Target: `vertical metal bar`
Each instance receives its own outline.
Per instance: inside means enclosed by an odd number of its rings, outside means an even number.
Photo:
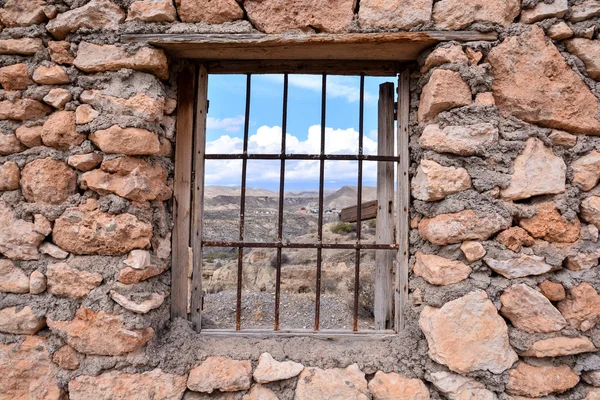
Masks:
[[[241,330],[241,304],[243,275],[243,258],[244,248],[240,247],[238,251],[237,291],[236,306],[236,330]],[[242,175],[241,190],[240,213],[240,219],[239,238],[240,242],[244,242],[245,209],[245,205],[247,169],[247,158],[242,159]],[[248,154],[249,125],[250,109],[251,78],[251,74],[247,74],[246,91],[246,103],[244,127],[244,131],[243,154]]]
[[[321,290],[322,255],[322,249],[318,247],[317,252],[316,297],[315,306],[315,317],[314,330],[319,331],[320,310]],[[323,238],[323,211],[324,193],[324,170],[325,162],[323,158],[320,161],[319,194],[319,199],[318,210],[319,214],[318,219],[318,242],[322,244]],[[327,75],[323,73],[322,78],[321,131],[321,144],[320,153],[323,157],[325,153],[326,105],[326,91]]]
[[[282,244],[283,236],[283,217],[284,197],[285,183],[284,185],[285,169],[285,164],[287,120],[288,92],[288,74],[284,74],[283,100],[282,123],[281,152],[280,177],[278,213],[278,242]],[[282,252],[282,247],[277,247],[277,261],[276,282],[275,305],[274,328],[275,331],[279,330],[280,306],[281,274]]]
[[[358,164],[357,202],[357,217],[356,240],[357,245],[359,245],[361,240],[362,226],[362,186],[363,164],[363,160],[359,157]],[[360,280],[360,249],[357,249],[355,255],[355,271],[354,294],[354,301],[353,314],[354,318],[353,325],[353,331],[358,331],[358,312],[359,302]],[[360,93],[359,116],[359,149],[358,147],[359,156],[363,156],[364,123],[364,87],[365,77],[364,73],[361,73],[360,80]]]

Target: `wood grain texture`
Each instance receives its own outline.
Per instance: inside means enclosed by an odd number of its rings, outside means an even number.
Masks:
[[[378,205],[377,199],[372,201],[362,203],[361,208],[361,220],[364,221],[377,217]],[[359,207],[355,205],[342,209],[340,213],[340,220],[343,222],[347,222],[352,223],[357,222],[358,217],[357,212]]]
[[[270,59],[266,60],[217,60],[205,62],[209,73],[226,74],[244,74],[248,73],[255,74],[275,73],[280,74],[286,73],[291,74],[328,74],[354,76],[363,73],[369,76],[385,76],[396,77],[399,71],[405,68],[405,62],[368,60],[365,61],[347,60],[342,63],[335,60],[287,60]]]

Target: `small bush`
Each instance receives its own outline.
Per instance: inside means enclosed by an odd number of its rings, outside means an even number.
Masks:
[[[288,254],[282,253],[281,258],[281,265],[284,265],[289,263],[290,261]],[[271,267],[276,268],[277,266],[277,255],[275,255],[271,257],[270,262]]]
[[[331,232],[335,234],[348,234],[356,231],[355,225],[347,222],[340,222],[333,224],[330,228]]]

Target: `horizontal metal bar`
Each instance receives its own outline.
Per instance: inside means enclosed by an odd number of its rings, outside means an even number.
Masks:
[[[267,160],[353,160],[393,162],[398,162],[400,161],[399,157],[393,156],[365,155],[348,155],[326,154],[322,155],[316,154],[287,154],[283,155],[279,154],[246,154],[241,153],[237,154],[205,154],[205,159],[225,160],[230,159],[237,159],[246,160],[250,159]]]
[[[388,244],[346,243],[293,243],[271,242],[252,242],[230,241],[203,241],[202,243],[203,247],[226,247],[249,248],[279,248],[302,249],[347,249],[370,250],[398,250],[398,244]]]
[[[317,331],[304,329],[281,329],[277,331],[266,329],[243,329],[239,330],[229,329],[202,329],[200,333],[203,335],[218,336],[247,336],[252,337],[295,336],[293,337],[303,336],[327,339],[343,338],[364,339],[380,339],[397,335],[394,330],[360,330],[356,331],[348,330],[321,330]]]

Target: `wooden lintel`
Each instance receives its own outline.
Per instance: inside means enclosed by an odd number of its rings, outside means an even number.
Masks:
[[[378,204],[377,200],[362,203],[361,208],[361,220],[363,221],[372,219],[377,216]],[[348,222],[350,223],[357,222],[357,214],[358,206],[355,205],[342,209],[340,215],[340,220],[343,222]]]
[[[406,61],[415,60],[423,50],[441,41],[497,41],[497,33],[482,33],[474,31],[424,31],[422,32],[396,32],[298,35],[280,34],[275,35],[261,34],[129,34],[120,36],[123,42],[137,42],[148,43],[164,49],[173,57],[209,60],[357,60]]]

